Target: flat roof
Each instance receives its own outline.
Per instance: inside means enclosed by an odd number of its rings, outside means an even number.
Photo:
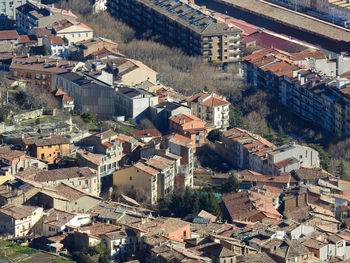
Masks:
[[[280,6],[260,0],[214,0],[217,2],[224,4],[230,5],[254,14],[260,16],[273,20],[279,23],[287,25],[291,27],[324,37],[330,39],[341,41],[350,42],[350,30],[316,18],[284,8]]]

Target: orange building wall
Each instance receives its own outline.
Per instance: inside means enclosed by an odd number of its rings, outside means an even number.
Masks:
[[[187,226],[180,228],[179,229],[168,234],[167,237],[173,240],[179,241],[182,242],[186,239],[189,239],[191,237],[190,224],[187,225]]]
[[[40,159],[49,163],[50,164],[54,164],[56,159],[64,156],[68,156],[70,153],[70,151],[69,144],[64,144],[62,145],[56,145],[48,146],[36,147],[36,158]]]

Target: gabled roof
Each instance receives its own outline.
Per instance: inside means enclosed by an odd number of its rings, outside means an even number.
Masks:
[[[5,40],[16,40],[20,37],[19,36],[16,30],[4,30],[0,31],[0,41]]]
[[[36,210],[40,208],[40,207],[33,206],[17,205],[10,204],[0,208],[0,213],[4,214],[8,216],[17,220],[24,219],[29,216],[32,216],[32,213]]]
[[[68,138],[62,135],[55,135],[51,136],[38,138],[39,137],[33,137],[23,138],[22,141],[24,145],[35,145],[39,147],[53,145],[69,144],[69,142]]]
[[[153,129],[138,130],[129,132],[133,137],[143,138],[146,137],[159,137],[163,135],[155,128]]]

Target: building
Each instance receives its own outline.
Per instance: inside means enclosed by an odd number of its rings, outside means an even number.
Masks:
[[[151,31],[154,35],[160,36],[169,46],[177,46],[190,55],[201,55],[206,61],[234,62],[240,59],[240,30],[232,25],[222,22],[208,14],[204,8],[201,9],[193,4],[188,4],[182,1],[176,1],[174,2],[170,0],[162,1],[139,0],[134,2],[126,0],[109,0],[108,5],[111,14],[122,20],[135,28],[141,32]]]
[[[272,150],[267,153],[267,165],[264,171],[267,174],[271,174],[278,175],[285,172],[290,172],[293,170],[297,170],[303,165],[309,167],[319,167],[320,165],[319,153],[315,150],[309,147],[295,144],[290,144],[288,145],[284,145]]]
[[[65,92],[60,89],[58,89],[52,92],[52,93],[55,97],[60,103],[61,104],[61,108],[66,111],[70,112],[74,110],[74,99],[68,96],[66,92]]]
[[[62,183],[70,184],[71,185],[83,189],[88,192],[94,195],[99,195],[101,190],[101,186],[100,177],[97,172],[89,168],[85,167],[74,167],[58,169],[44,171],[35,167],[30,167],[16,174],[16,177],[40,183],[44,186],[53,188],[57,186]]]
[[[5,147],[0,147],[0,174],[5,175],[13,175],[20,171],[21,170],[26,168],[32,165],[31,160],[32,160],[30,157],[26,156],[24,152],[15,150],[16,151],[12,151],[9,147],[3,146]]]
[[[127,119],[131,118],[137,121],[141,119],[149,116],[149,111],[150,107],[158,104],[158,97],[154,94],[142,89],[130,87],[118,87],[117,90],[115,99],[116,115],[123,116]]]
[[[110,254],[112,260],[123,259],[138,251],[139,246],[139,242],[138,238],[136,234],[133,230],[129,229],[123,229],[125,230],[114,231],[101,235],[102,240],[106,241],[107,247],[111,252],[111,256]]]
[[[44,188],[40,186],[37,193],[28,198],[27,203],[33,205],[39,205],[45,209],[52,209],[52,208],[68,212],[85,213],[97,205],[101,202],[101,198],[73,185],[64,183],[60,183],[60,184],[53,188]]]
[[[54,136],[42,137],[30,137],[21,139],[21,145],[29,152],[30,156],[37,158],[41,160],[45,161],[50,164],[54,164],[57,160],[65,156],[70,156],[70,151],[69,140],[65,136],[59,135],[52,135]]]
[[[64,10],[42,4],[29,0],[22,5],[16,8],[16,23],[19,30],[25,33],[32,29],[36,27],[43,28],[64,19],[71,20],[75,21],[78,17],[69,11]]]
[[[184,187],[184,188],[188,187],[193,188],[193,182],[194,162],[193,158],[194,152],[194,145],[192,140],[179,134],[175,134],[170,137],[168,144],[169,148],[169,152],[176,155],[181,156],[180,163],[177,168],[175,180],[177,186]]]
[[[231,222],[236,221],[263,222],[278,222],[283,216],[276,210],[274,202],[272,198],[260,193],[254,191],[246,190],[240,192],[223,196],[222,198],[225,210],[225,214],[226,213]]]
[[[118,187],[123,188],[131,188],[135,189],[139,188],[143,189],[146,193],[150,200],[144,200],[147,202],[153,204],[157,202],[159,198],[164,197],[172,193],[174,189],[175,185],[175,162],[171,160],[164,157],[155,155],[151,158],[146,160],[142,160],[133,165],[129,167],[126,167],[116,171],[113,176],[113,184]]]
[[[121,57],[119,58],[109,58],[103,59],[102,63],[106,63],[107,71],[114,75],[114,81],[123,85],[130,86],[134,86],[139,84],[145,81],[149,81],[153,83],[157,83],[157,72],[150,68],[140,61],[128,58]],[[101,55],[98,56],[101,57]]]
[[[243,58],[243,74],[246,83],[256,88],[268,90],[278,98],[279,103],[286,107],[291,111],[300,117],[312,123],[337,136],[349,136],[350,132],[350,121],[348,112],[350,108],[349,103],[349,96],[347,88],[349,81],[345,74],[336,79],[318,72],[323,70],[318,68],[310,69],[308,63],[312,64],[317,65],[316,60],[308,59],[309,55],[303,56],[308,62],[303,64],[298,58],[295,62],[291,54],[271,49],[264,49],[256,52],[248,56]],[[343,57],[338,59],[338,68],[343,71],[344,65],[348,63],[346,58]],[[320,62],[320,65],[324,64]]]
[[[0,33],[0,42],[6,41],[7,42],[12,44],[13,45],[17,44],[19,40],[20,36],[19,36],[17,31],[15,30],[1,30]]]
[[[80,61],[86,59],[95,59],[89,55],[95,54],[94,53],[104,49],[112,50],[116,50],[118,45],[114,42],[112,40],[100,37],[96,37],[91,39],[85,40],[79,42],[75,42],[74,45],[75,49],[71,50],[70,55],[73,58]]]
[[[43,215],[43,208],[35,206],[13,205],[7,205],[0,208],[0,232],[3,233],[8,234],[14,237],[24,237],[31,234],[35,234],[34,228]]]
[[[81,112],[87,112],[95,114],[102,118],[108,118],[114,116],[115,112],[115,90],[113,86],[94,77],[88,74],[79,72],[66,72],[62,73],[58,73],[53,75],[52,84],[52,90],[60,89],[67,93],[68,96],[74,99],[75,109]]]
[[[191,108],[187,106],[177,102],[163,101],[165,102],[160,102],[159,104],[150,107],[150,118],[152,122],[161,132],[166,133],[169,131],[169,118],[174,116],[177,115],[184,114],[188,114],[188,115],[192,114],[191,109]]]
[[[65,230],[67,228],[71,228],[75,229],[88,224],[91,223],[90,215],[88,214],[82,214],[63,211],[55,209],[51,209],[46,213],[48,214],[43,221],[43,235],[46,236],[51,236],[56,235],[61,232]]]
[[[60,36],[45,36],[43,39],[43,46],[47,47],[52,52],[52,56],[59,57],[66,59],[68,58],[68,45],[69,45],[68,41]]]
[[[206,122],[203,121],[197,117],[193,115],[183,114],[171,117],[169,120],[170,126],[170,131],[173,132],[178,133],[182,135],[191,139],[194,145],[194,152],[196,152],[196,147],[204,144],[206,140]]]
[[[120,142],[118,134],[111,130],[107,130],[107,131],[89,136],[85,138],[81,141],[82,146],[89,148],[89,151],[85,150],[78,150],[77,155],[78,163],[82,166],[86,166],[96,170],[100,176],[104,176],[112,174],[116,170],[120,167],[120,162],[122,158],[123,152],[123,146],[122,142]],[[93,147],[93,150],[90,148]]]
[[[54,73],[62,73],[72,71],[84,65],[80,62],[77,62],[62,60],[44,58],[37,56],[18,56],[13,58],[9,70],[9,77],[15,80],[22,81],[29,87],[37,87],[42,89],[49,93],[57,88],[52,88],[52,78]]]
[[[113,185],[122,188],[135,188],[133,189],[142,188],[150,198],[147,203],[156,204],[159,198],[158,193],[158,176],[159,171],[153,168],[148,166],[141,162],[138,162],[132,166],[123,168],[114,172],[113,177]]]
[[[187,100],[192,111],[192,114],[196,116],[207,123],[208,126],[212,126],[216,129],[225,130],[229,127],[229,110],[230,103],[225,99],[214,93],[204,92],[196,94],[189,98]]]
[[[53,30],[54,34],[59,37],[66,40],[68,45],[71,45],[78,42],[91,39],[93,38],[93,29],[82,23],[69,19],[65,19],[54,22],[49,26],[53,28]]]
[[[266,163],[266,153],[273,149],[277,147],[265,139],[255,134],[253,134],[245,130],[238,128],[233,128],[229,130],[222,133],[221,142],[216,141],[215,146],[215,151],[231,164],[238,169],[248,169],[260,173],[264,172],[264,163]]]

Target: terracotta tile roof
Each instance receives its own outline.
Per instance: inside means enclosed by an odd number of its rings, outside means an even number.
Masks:
[[[233,220],[250,221],[252,217],[256,215],[261,212],[267,213],[265,216],[273,215],[274,219],[278,220],[282,217],[280,213],[275,209],[272,198],[266,196],[262,194],[252,191],[244,191],[233,194],[226,195],[222,197],[223,202],[228,212]]]
[[[169,142],[180,145],[186,147],[193,147],[193,141],[189,138],[181,135],[177,133],[174,134],[174,135],[170,137]]]
[[[117,51],[109,49],[105,47],[103,48],[98,50],[88,55],[94,57],[94,59],[102,59],[110,55],[114,55],[120,57],[125,57],[125,55]]]
[[[180,115],[174,116],[169,119],[175,122],[177,122],[181,119],[182,121],[182,119],[186,119],[186,121],[202,121],[199,118],[193,115],[186,114],[182,114]]]
[[[148,166],[141,162],[136,162],[138,163],[134,164],[134,168],[135,166],[136,168],[141,170],[151,175],[156,175],[160,172],[155,169],[149,166]]]
[[[48,216],[44,219],[43,223],[46,224],[53,226],[61,227],[61,226],[65,225],[77,215],[76,213],[73,213],[55,209],[50,209],[52,210],[48,211]]]
[[[324,53],[320,51],[316,51],[312,52],[304,52],[292,53],[291,52],[292,60],[296,61],[300,61],[305,60],[308,58],[313,58],[318,60],[322,59],[326,59],[326,57]]]
[[[180,229],[186,226],[190,225],[190,223],[182,220],[178,218],[166,217],[158,217],[153,220],[142,224],[139,227],[148,231],[149,234],[155,235],[159,234],[163,235],[167,235]]]
[[[147,165],[157,170],[162,171],[171,166],[174,164],[174,161],[168,159],[161,156],[156,155],[151,158],[146,160],[145,163]]]
[[[19,36],[16,30],[4,30],[0,31],[0,41],[3,40],[16,40],[20,37]]]
[[[60,21],[58,21],[52,24],[52,26],[58,34],[62,32],[59,32],[65,30],[64,33],[68,33],[70,31],[66,31],[67,28],[74,27],[76,26],[85,28],[85,31],[93,31],[93,29],[92,29],[85,24],[80,22],[71,20],[64,19]],[[81,33],[81,30],[80,31]]]
[[[22,44],[33,44],[37,42],[37,38],[35,36],[31,35],[20,35],[19,38],[19,43]]]
[[[43,182],[61,180],[71,178],[75,178],[79,177],[84,178],[89,178],[97,176],[95,172],[93,172],[90,168],[86,167],[74,167],[57,169],[51,170],[47,170],[47,171],[32,167],[29,167],[18,173],[17,172],[16,177],[22,178],[26,178],[37,182]]]
[[[213,107],[225,105],[230,104],[228,101],[222,98],[218,95],[214,93],[205,92],[201,92],[201,93],[196,94],[186,100],[189,102],[199,103],[201,105],[209,107]]]
[[[121,229],[121,227],[117,225],[103,223],[97,222],[88,226],[81,227],[79,230],[79,232],[84,233],[86,233],[95,237],[98,237],[104,234],[111,232],[116,231]]]
[[[89,196],[100,200],[103,199],[86,191],[82,189],[76,188],[68,184],[62,183],[57,186],[53,189],[58,193],[69,200],[72,201],[76,200],[84,196]]]
[[[58,36],[48,36],[47,38],[49,42],[53,45],[63,45],[64,43],[64,39],[62,37]]]
[[[278,168],[279,169],[283,169],[281,168],[287,167],[294,164],[299,163],[299,160],[293,157],[291,158],[290,158],[280,161],[276,163],[274,163],[274,166]]]
[[[42,137],[41,138],[35,137],[22,138],[22,143],[25,145],[35,145],[38,147],[40,147],[52,145],[56,145],[69,144],[69,142],[68,138],[62,135],[52,135],[54,136]]]
[[[60,73],[67,72],[72,69],[76,66],[78,62],[72,61],[52,59],[46,58],[42,58],[38,56],[18,56],[13,58],[12,63],[11,61],[10,69],[15,70],[35,71],[46,72],[50,72]]]
[[[325,172],[321,169],[323,168],[315,168],[317,167],[311,168],[306,168],[302,167],[302,168],[295,170],[292,172],[293,176],[297,179],[301,181],[306,180],[314,180],[324,178],[329,178],[329,177],[328,173]]]
[[[33,206],[17,205],[10,204],[0,208],[0,213],[4,214],[17,220],[25,219],[26,217],[31,216],[32,216],[32,213],[40,207]]]
[[[40,38],[41,37],[53,35],[53,34],[51,29],[43,28],[34,28],[36,35],[36,36]]]
[[[83,150],[78,150],[77,153],[79,153],[81,156],[82,157],[87,160],[90,161],[95,164],[99,166],[101,163],[102,157],[105,155],[92,153],[91,152]]]

